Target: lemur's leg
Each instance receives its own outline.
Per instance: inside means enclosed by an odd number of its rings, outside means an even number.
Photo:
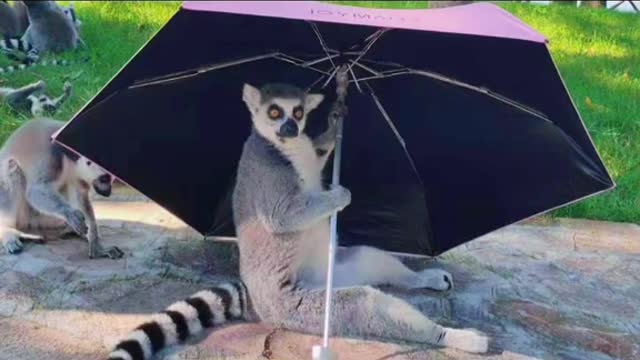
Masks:
[[[13,254],[21,252],[23,248],[22,239],[41,241],[42,237],[35,235],[23,233],[17,229],[18,223],[18,215],[23,209],[20,207],[24,206],[24,194],[26,186],[26,178],[19,165],[14,159],[9,159],[1,166],[5,167],[0,171],[6,175],[0,185],[0,239],[5,250],[9,253]]]
[[[25,100],[30,96],[37,92],[41,91],[45,89],[46,85],[44,81],[40,80],[40,81],[30,84],[6,93],[5,98],[8,104],[13,107],[20,107]]]
[[[99,258],[108,257],[114,259],[121,258],[124,254],[118,247],[112,247],[105,249],[100,243],[101,239],[93,207],[90,200],[89,193],[89,188],[78,186],[75,194],[72,194],[72,201],[78,204],[76,205],[84,215],[88,228],[87,238],[89,245],[89,258]]]
[[[82,211],[74,209],[70,206],[58,192],[54,189],[52,184],[48,182],[36,182],[27,185],[26,198],[30,205],[36,210],[46,215],[53,216],[65,221],[75,232],[81,236],[87,235],[88,228],[85,222],[85,217]]]
[[[489,338],[473,330],[454,329],[441,326],[431,320],[407,302],[373,288],[367,286],[335,289],[333,294],[332,335],[339,336],[372,337],[426,343],[455,348],[469,352],[482,353],[487,352]],[[293,307],[287,311],[283,311],[280,315],[285,317],[279,325],[292,330],[318,334],[322,331],[325,300],[325,291],[303,289],[284,294],[285,298],[282,303]]]
[[[64,90],[63,94],[56,98],[52,100],[52,105],[54,106],[54,110],[56,110],[71,96],[72,90],[72,86],[70,82],[65,82],[64,85]]]
[[[270,211],[263,212],[271,215],[267,218],[261,218],[265,226],[275,234],[293,232],[307,229],[315,225],[335,212],[341,210],[349,204],[351,200],[351,196],[349,191],[342,187],[337,187],[327,191],[307,193],[302,193],[292,198],[283,199],[277,204],[273,204]]]
[[[15,229],[17,225],[17,215],[15,205],[15,200],[12,186],[9,181],[10,176],[6,176],[6,179],[0,179],[0,240],[6,252],[10,254],[15,254],[21,252],[23,248],[23,245],[17,235]]]
[[[415,272],[404,265],[401,261],[391,254],[375,248],[364,246],[359,246],[339,250],[338,259],[335,270],[335,283],[337,287],[342,287],[366,285],[391,285],[410,289],[425,288],[443,291],[453,288],[452,274],[440,269],[427,269],[420,272]]]

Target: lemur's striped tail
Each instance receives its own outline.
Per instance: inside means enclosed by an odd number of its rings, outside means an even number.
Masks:
[[[6,37],[6,36],[2,39],[0,39],[0,50],[7,52],[15,50],[20,51],[26,53],[34,49],[32,45],[26,41],[18,38]]]
[[[115,346],[113,350],[109,355],[108,360],[149,360],[163,348],[183,342],[190,336],[197,334],[205,328],[209,328],[232,320],[241,319],[246,316],[247,298],[246,288],[241,281],[235,282],[225,282],[213,288],[196,293],[187,299],[172,304],[164,311],[153,315],[152,320],[139,326]]]

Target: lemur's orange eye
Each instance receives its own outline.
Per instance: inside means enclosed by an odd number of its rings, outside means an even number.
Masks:
[[[301,120],[304,115],[304,112],[302,108],[300,107],[296,107],[294,110],[293,115],[297,120]]]
[[[268,113],[269,117],[273,120],[280,118],[282,116],[282,112],[277,106],[273,105],[269,108]]]

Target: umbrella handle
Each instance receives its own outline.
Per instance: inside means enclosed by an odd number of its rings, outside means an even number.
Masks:
[[[323,338],[323,342],[322,346],[314,346],[312,352],[312,358],[315,360],[334,360],[338,357],[328,347],[332,304],[333,282],[335,259],[335,254],[337,247],[337,211],[331,216],[327,274]],[[334,153],[332,179],[332,185],[339,185],[342,146],[343,128],[343,121],[346,114],[346,110],[345,99],[347,91],[348,81],[348,73],[349,69],[348,65],[341,65],[336,72],[337,94],[337,98],[333,106],[329,116],[336,126],[336,141]]]

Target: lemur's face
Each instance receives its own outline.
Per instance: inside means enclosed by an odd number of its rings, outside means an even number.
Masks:
[[[73,4],[69,4],[69,5],[65,7],[61,7],[66,16],[71,20],[74,25],[78,28],[82,25],[82,23],[77,17],[74,6]]]
[[[34,116],[40,116],[53,114],[57,109],[55,104],[48,96],[44,95],[36,96],[32,97],[32,104],[31,111]]]
[[[101,196],[108,197],[111,195],[113,178],[111,175],[99,166],[91,161],[81,156],[76,163],[76,171],[79,178],[92,186],[95,191]]]
[[[308,113],[315,109],[322,101],[324,97],[322,94],[305,94],[300,91],[299,96],[290,96],[290,93],[286,96],[268,95],[263,93],[258,89],[246,83],[243,90],[243,99],[251,113],[253,122],[255,127],[260,134],[270,140],[284,142],[288,139],[295,138],[301,134],[305,127]]]

